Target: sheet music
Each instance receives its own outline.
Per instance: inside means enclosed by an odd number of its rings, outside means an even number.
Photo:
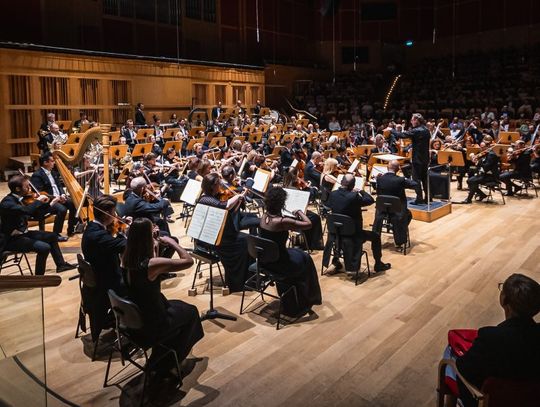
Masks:
[[[197,205],[194,210],[187,233],[187,235],[198,240],[204,227],[206,215],[209,207],[205,205]]]
[[[359,160],[357,159],[355,159],[347,171],[347,172],[352,173],[354,173],[356,170],[359,164]]]
[[[306,214],[306,211],[310,196],[310,192],[306,191],[284,188],[287,193],[287,198],[285,204],[285,211],[292,215],[295,211],[300,210]]]
[[[204,226],[199,236],[199,240],[209,244],[215,245],[221,231],[224,219],[227,213],[225,209],[216,208],[212,207],[206,207],[208,208],[205,221]]]
[[[290,166],[290,168],[296,168],[298,164],[298,160],[296,159],[294,159]]]
[[[180,200],[191,205],[195,205],[200,195],[201,191],[201,182],[193,179],[189,179],[182,193]]]
[[[240,166],[238,173],[239,177],[240,175],[241,177],[244,170],[244,168],[247,162],[247,158],[245,157],[244,157]]]
[[[383,175],[388,172],[388,170],[387,166],[378,166],[374,165],[371,172],[370,177],[370,182],[376,182],[376,180],[379,174],[382,175]]]
[[[364,178],[360,176],[355,176],[355,186],[354,188],[363,190],[364,186]],[[344,175],[345,174],[339,174],[337,178],[337,182],[334,185],[332,189],[333,191],[338,189],[341,185],[341,181]]]
[[[260,192],[265,192],[268,181],[269,175],[268,173],[260,170],[257,170],[254,177],[254,183],[252,187],[252,189],[253,189]]]

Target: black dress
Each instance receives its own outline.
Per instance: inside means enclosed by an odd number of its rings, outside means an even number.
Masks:
[[[128,296],[139,308],[142,316],[144,327],[143,331],[132,333],[136,339],[144,344],[149,345],[165,336],[171,336],[162,343],[176,350],[179,363],[186,358],[194,345],[203,337],[204,333],[197,308],[193,305],[177,300],[169,300],[161,293],[159,277],[152,281],[148,279],[148,260],[142,262],[137,270],[130,270],[127,277],[128,289]],[[166,372],[175,366],[174,359],[166,357],[155,367],[161,372]],[[152,350],[149,364],[162,357],[165,351],[162,347],[157,347]]]
[[[285,277],[285,282],[292,283],[297,289],[298,304],[293,294],[289,294],[284,297],[282,302],[284,314],[293,317],[302,315],[309,311],[313,305],[319,305],[323,302],[316,269],[311,256],[302,250],[286,247],[286,243],[288,238],[288,231],[283,231],[275,232],[267,230],[261,227],[260,230],[261,237],[267,239],[274,241],[277,245],[279,250],[279,257],[275,262],[266,264],[263,266],[277,275]],[[277,290],[281,295],[285,290],[282,284],[277,283]]]

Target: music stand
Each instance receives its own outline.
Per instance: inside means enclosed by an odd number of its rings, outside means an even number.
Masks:
[[[437,156],[437,161],[439,165],[444,165],[447,167],[448,175],[448,200],[451,201],[451,176],[452,178],[451,170],[450,166],[457,167],[461,167],[465,166],[465,163],[462,152],[456,151],[446,150],[448,151],[438,151]],[[429,197],[429,190],[428,192],[428,199]],[[428,183],[428,189],[429,187],[429,181]]]
[[[154,131],[147,129],[139,129],[137,132],[135,139],[135,140],[140,141],[146,142],[147,137],[154,133],[152,132]]]
[[[270,109],[267,107],[262,107],[259,112],[259,116],[269,116],[270,114]]]
[[[132,154],[131,154],[133,158],[142,157],[146,154],[152,151],[153,144],[151,143],[143,143],[141,144],[136,144],[133,149]]]
[[[120,131],[109,132],[110,142],[110,144],[117,144],[119,141],[120,135]]]
[[[262,138],[262,134],[261,132],[257,132],[249,135],[248,139],[248,143],[253,144],[257,144],[261,142]]]
[[[502,156],[507,154],[508,148],[511,146],[507,144],[496,144],[492,147],[492,151],[496,153],[498,155],[496,156],[502,157]]]
[[[222,112],[217,119],[217,121],[222,122],[227,122],[229,120],[230,116],[230,114],[225,112]]]
[[[220,148],[224,147],[226,144],[226,137],[214,137],[211,141],[209,145],[209,148],[219,147]]]
[[[243,143],[245,141],[246,137],[244,136],[235,136],[232,140],[232,142],[231,143],[237,140],[241,141]]]
[[[311,133],[307,135],[306,139],[306,143],[309,142],[311,143],[313,140],[313,139],[317,139],[318,138],[318,134],[316,133]]]
[[[170,140],[166,142],[163,149],[163,152],[165,152],[170,148],[174,148],[176,152],[179,152],[181,148],[182,142],[180,141],[174,141]]]
[[[168,128],[163,135],[163,139],[167,140],[169,139],[173,139],[175,135],[179,130],[176,128]]]
[[[296,137],[294,134],[285,134],[281,139],[283,144],[289,141],[294,142],[294,141]]]
[[[109,154],[111,158],[120,159],[123,157],[125,157],[128,151],[129,146],[127,145],[114,145],[116,146],[111,146],[109,149]]]
[[[80,140],[81,136],[81,133],[71,133],[68,137],[68,138],[65,144],[78,144]]]
[[[302,127],[306,128],[309,123],[309,119],[298,119],[296,122],[297,126],[299,123]]]
[[[370,156],[371,152],[372,149],[377,147],[374,145],[360,145],[362,146],[357,146],[353,148],[354,153],[357,158]]]
[[[191,137],[195,137],[197,136],[199,131],[203,131],[206,129],[203,127],[193,127],[189,130],[189,134]]]
[[[329,149],[324,151],[324,158],[335,158],[338,154],[337,155],[337,150],[333,149]]]
[[[186,151],[192,151],[195,144],[199,143],[202,144],[204,143],[204,138],[199,138],[197,139],[191,139],[188,143],[186,147]]]
[[[518,132],[500,132],[499,134],[499,138],[497,143],[506,144],[510,144],[515,142],[520,139],[520,133]]]
[[[280,157],[279,156],[281,155],[281,151],[286,149],[285,148],[284,146],[275,146],[272,152],[272,155]]]
[[[479,147],[467,147],[466,150],[466,156],[468,161],[471,154],[475,155],[479,153],[481,150],[481,148]]]
[[[208,113],[199,111],[193,113],[191,119],[192,122],[197,121],[205,121]]]

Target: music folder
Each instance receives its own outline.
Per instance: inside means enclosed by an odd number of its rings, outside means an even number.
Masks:
[[[294,217],[294,211],[300,210],[305,213],[309,202],[310,195],[310,191],[304,191],[295,189],[283,188],[287,193],[287,199],[286,197],[285,207],[283,210],[283,214],[286,216]]]
[[[354,188],[359,189],[364,189],[364,178],[359,176],[355,176],[355,184]],[[341,182],[343,178],[344,174],[339,174],[337,178],[337,182],[334,185],[332,189],[333,191],[338,189],[341,185]]]
[[[200,204],[197,204],[194,210],[190,224],[186,234],[193,238],[212,245],[220,245],[227,215],[227,210]]]
[[[257,170],[254,177],[254,182],[252,188],[253,189],[260,192],[265,193],[267,189],[269,182],[270,182],[271,172],[265,170],[259,169],[257,169]]]

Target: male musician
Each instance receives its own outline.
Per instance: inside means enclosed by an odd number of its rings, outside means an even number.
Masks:
[[[131,181],[130,190],[125,197],[124,212],[124,216],[130,216],[134,219],[140,217],[148,218],[160,228],[160,230],[170,234],[169,226],[165,220],[173,211],[168,200],[164,198],[157,197],[155,202],[148,202],[142,198],[146,191],[147,183],[143,177],[136,177]]]
[[[144,104],[140,103],[137,103],[135,114],[135,125],[140,126],[146,126],[146,120],[144,114]]]
[[[520,192],[521,187],[513,183],[511,179],[521,179],[523,180],[532,179],[532,172],[530,164],[531,162],[531,150],[525,150],[525,142],[522,140],[518,140],[515,146],[515,150],[510,157],[510,163],[514,163],[514,169],[503,172],[500,176],[500,180],[506,185],[506,196],[513,196],[515,192]]]
[[[373,256],[375,260],[375,271],[379,272],[387,270],[391,268],[391,264],[382,262],[382,254],[381,239],[379,234],[373,231],[363,230],[362,226],[363,224],[361,208],[373,204],[374,200],[367,192],[354,190],[355,182],[355,178],[353,174],[347,173],[342,178],[340,188],[331,192],[326,205],[331,208],[333,214],[340,214],[348,216],[352,219],[355,227],[355,234],[352,238],[353,246],[350,251],[344,248],[345,261],[351,265],[351,269],[347,270],[354,272],[360,267],[360,261],[362,252],[361,248],[364,241],[371,241],[371,245]],[[340,265],[334,263],[339,271]],[[325,247],[325,254],[327,249]]]
[[[48,113],[47,116],[47,121],[40,126],[40,130],[48,132],[50,131],[50,127],[54,122],[55,124],[55,114],[53,113]]]
[[[400,198],[402,210],[400,214],[392,215],[390,220],[393,226],[393,234],[396,247],[400,248],[407,241],[408,229],[408,225],[412,219],[412,215],[410,211],[407,207],[407,201],[405,193],[406,188],[414,189],[418,185],[416,181],[402,177],[397,175],[400,165],[398,161],[393,160],[388,163],[388,172],[383,175],[379,175],[377,179],[377,196],[386,195]],[[382,228],[383,214],[376,211],[373,227],[373,231],[380,233]]]
[[[87,124],[91,123],[89,122],[87,114],[83,112],[80,112],[80,118],[76,121],[74,122],[73,127],[78,129],[80,130],[83,124]]]
[[[51,137],[49,137],[51,129],[51,125],[55,123],[55,113],[47,113],[47,121],[41,125],[38,132],[38,136],[39,140],[38,139],[37,145],[40,151],[43,152],[49,151],[49,147],[48,144],[52,143]]]
[[[281,172],[286,172],[292,163],[293,162],[292,149],[292,141],[289,137],[284,143],[284,145],[285,149],[282,150],[280,156],[280,162],[281,160],[280,168]]]
[[[46,136],[48,144],[59,144],[61,145],[66,143],[68,138],[67,134],[63,133],[60,129],[58,125],[59,124],[53,123],[50,126],[50,131],[48,135]]]
[[[51,213],[56,214],[54,222],[53,232],[56,233],[60,242],[67,241],[69,237],[75,233],[76,217],[76,209],[71,198],[67,197],[64,191],[64,185],[58,173],[54,171],[55,163],[55,159],[52,153],[48,152],[39,157],[40,169],[34,172],[31,177],[31,181],[38,191],[43,191],[52,196],[60,198],[51,204]],[[69,210],[67,233],[68,237],[61,235],[65,218]]]
[[[417,182],[415,189],[416,195],[416,199],[412,204],[421,205],[426,203],[428,198],[427,195],[428,169],[430,158],[429,150],[430,142],[430,133],[424,124],[424,119],[422,115],[418,113],[413,113],[411,120],[412,129],[408,131],[394,133],[397,138],[408,138],[412,140],[412,146],[413,150],[412,157],[412,179]]]
[[[317,166],[319,165],[322,160],[322,155],[319,151],[314,151],[311,156],[311,158],[306,165],[304,173],[304,178],[307,182],[311,182],[311,185],[316,186],[320,186],[320,181],[321,173],[317,170]]]
[[[133,120],[129,119],[128,119],[124,127],[122,127],[121,134],[126,139],[126,143],[130,146],[131,150],[137,142],[136,139],[137,132],[135,131],[134,126]]]
[[[211,113],[212,121],[214,121],[215,122],[219,117],[222,112],[223,112],[222,103],[221,101],[218,101],[218,105],[213,108]]]
[[[256,104],[253,110],[254,115],[259,116],[262,107],[261,102],[262,101],[258,100],[257,99]]]
[[[390,153],[390,149],[388,147],[385,142],[384,136],[381,134],[377,134],[375,138],[375,147],[371,149],[371,154],[376,153]]]
[[[154,122],[152,128],[154,132],[155,142],[159,145],[160,149],[162,149],[165,143],[163,137],[163,131],[161,127],[161,121],[159,117],[155,115],[153,117]]]
[[[36,252],[35,275],[45,275],[47,256],[51,253],[58,273],[76,268],[76,265],[70,264],[65,261],[58,245],[58,237],[55,233],[44,231],[28,231],[28,217],[33,216],[40,216],[47,210],[49,199],[46,195],[40,195],[35,201],[28,205],[23,205],[22,201],[24,197],[31,193],[29,181],[21,175],[15,175],[9,180],[8,185],[10,192],[0,203],[1,231],[6,237],[6,244],[4,250],[23,253]],[[49,203],[55,205],[59,203],[61,197],[56,197]]]
[[[472,203],[472,198],[477,195],[480,202],[488,196],[480,190],[480,185],[489,182],[497,181],[499,178],[499,158],[495,152],[491,151],[487,152],[493,139],[489,136],[486,136],[481,144],[482,152],[478,154],[486,154],[478,158],[473,158],[473,162],[477,166],[478,173],[467,180],[469,188],[469,193],[466,199],[460,203],[467,204]]]
[[[97,292],[93,299],[93,311],[96,311],[94,318],[105,318],[109,304],[107,290],[112,289],[121,295],[125,290],[120,264],[120,257],[123,253],[125,249],[127,241],[126,237],[120,232],[114,238],[109,230],[111,225],[115,220],[117,199],[110,195],[102,195],[94,200],[93,205],[94,220],[88,223],[82,237],[81,247],[85,260],[91,265],[95,275]]]

